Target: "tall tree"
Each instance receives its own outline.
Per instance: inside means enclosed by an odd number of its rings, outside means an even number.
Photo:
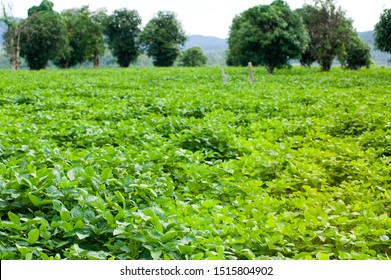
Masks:
[[[96,61],[96,57],[103,53],[104,47],[103,29],[100,25],[100,23],[94,20],[94,14],[89,9],[87,5],[79,9],[71,9],[63,11],[61,15],[63,20],[66,24],[68,44],[53,62],[61,68],[68,68],[84,62],[88,60]]]
[[[109,17],[107,21],[106,32],[108,39],[108,44],[113,54],[117,59],[118,64],[122,67],[128,67],[130,64],[135,62],[140,53],[140,49],[138,36],[141,30],[140,27],[142,21],[137,11],[133,10],[121,9],[115,11]]]
[[[376,48],[384,52],[386,52],[391,53],[391,9],[385,9],[381,15],[379,22],[376,24],[375,29],[375,42]]]
[[[187,38],[183,29],[181,23],[173,12],[165,11],[159,11],[156,17],[150,20],[144,29],[141,35],[141,42],[149,57],[153,57],[153,65],[160,67],[167,67],[172,66],[180,54],[179,45],[184,45],[187,39]]]
[[[300,58],[307,46],[309,39],[305,28],[299,15],[291,11],[287,3],[281,0],[277,0],[268,5],[260,5],[249,9],[234,18],[230,29],[229,40],[229,50],[227,63],[230,65],[246,65],[250,61],[255,65],[260,65],[265,66],[270,74],[273,74],[275,68],[281,68],[289,65],[289,60]]]
[[[16,71],[19,67],[20,63],[20,36],[23,25],[20,21],[16,19],[11,16],[11,6],[8,11],[3,2],[1,7],[2,11],[0,18],[0,22],[3,21],[7,27],[7,31],[3,34],[5,45],[5,49],[9,56],[12,69]]]
[[[35,70],[44,69],[47,65],[49,60],[54,59],[62,50],[67,43],[66,27],[58,13],[54,12],[52,8],[53,6],[51,2],[47,1],[43,1],[39,7],[44,7],[41,9],[33,9],[34,7],[29,10],[29,15],[27,19],[23,21],[24,27],[21,33],[21,55],[25,58],[30,69]]]
[[[319,63],[323,71],[330,71],[333,61],[342,50],[343,46],[347,44],[354,34],[354,30],[352,26],[352,21],[347,17],[345,12],[341,8],[337,6],[334,0],[313,0],[313,4],[305,4],[303,8],[299,12],[302,16],[310,37],[310,43],[306,53],[308,57],[302,57],[302,61],[312,61],[316,59]]]

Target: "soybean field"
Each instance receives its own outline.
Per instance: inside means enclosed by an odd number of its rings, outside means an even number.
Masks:
[[[391,255],[391,70],[387,68],[363,69],[355,72],[334,68],[330,73],[296,67],[270,75],[262,68],[255,68],[255,83],[250,86],[247,68],[224,68],[228,81],[223,81],[219,68],[149,68],[86,70],[0,71],[0,259],[137,260],[143,259],[174,260],[338,259],[343,260],[376,259],[388,260]]]

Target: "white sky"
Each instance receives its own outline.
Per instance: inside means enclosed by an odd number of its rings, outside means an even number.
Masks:
[[[178,18],[182,23],[183,27],[188,35],[197,35],[214,36],[222,38],[227,38],[230,25],[234,16],[251,7],[262,4],[270,4],[273,0],[126,0],[51,0],[54,4],[54,8],[56,11],[89,5],[90,9],[94,11],[100,8],[107,8],[109,12],[121,8],[125,8],[138,11],[143,20],[143,26],[160,10],[173,11],[177,14]],[[358,31],[366,31],[373,30],[383,10],[391,8],[391,0],[338,0],[339,5],[346,11],[348,16],[354,20],[354,25]],[[41,4],[41,0],[0,0],[6,3],[12,3],[13,7],[13,15],[18,17],[27,18],[27,10],[32,6]],[[292,10],[301,7],[306,0],[286,0]]]

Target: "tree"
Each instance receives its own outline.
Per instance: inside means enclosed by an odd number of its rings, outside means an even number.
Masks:
[[[142,21],[137,11],[133,10],[121,9],[122,10],[117,10],[110,16],[109,16],[106,28],[106,33],[108,37],[108,44],[113,54],[117,59],[118,64],[122,67],[128,67],[130,64],[135,62],[140,53],[139,39],[138,39],[140,31],[141,31],[140,26]]]
[[[337,7],[334,0],[314,0],[313,5],[305,4],[303,8],[298,11],[302,16],[304,22],[310,37],[310,44],[305,53],[309,58],[302,57],[302,60],[310,63],[316,59],[320,64],[322,71],[330,71],[333,61],[342,50],[342,47],[347,44],[347,43],[353,35],[355,33],[352,26],[352,21],[346,17],[346,13],[339,7]]]
[[[255,65],[260,65],[265,66],[270,74],[273,74],[275,68],[280,68],[289,66],[289,60],[300,58],[307,46],[309,38],[301,19],[298,14],[292,12],[287,3],[281,0],[277,0],[269,5],[260,5],[249,9],[234,18],[231,27],[228,41],[229,45],[229,50],[227,62],[230,65],[246,65],[250,61]]]
[[[391,53],[391,9],[385,9],[380,17],[380,21],[376,24],[375,29],[375,47],[381,51]]]
[[[346,55],[344,56],[344,60],[340,61],[343,66],[349,69],[353,70],[357,70],[363,67],[369,68],[371,63],[371,50],[369,45],[364,43],[357,33],[356,36],[352,37],[348,44],[346,48]]]
[[[82,63],[88,60],[94,61],[95,68],[96,66],[97,68],[96,57],[103,54],[104,48],[103,28],[100,22],[94,20],[94,14],[89,9],[87,5],[79,9],[71,9],[63,11],[61,15],[66,26],[67,32],[68,45],[64,47],[61,53],[60,52],[54,62],[59,68],[69,68]]]
[[[180,63],[179,63],[181,66],[192,67],[202,66],[205,65],[208,59],[200,47],[193,47],[191,48],[186,50],[180,55],[179,59]]]
[[[0,22],[3,21],[7,27],[7,31],[3,35],[5,43],[5,49],[9,56],[12,69],[16,71],[19,67],[20,63],[20,36],[23,25],[20,21],[10,16],[10,11],[8,11],[2,2],[2,14],[0,18]],[[11,7],[8,9],[11,10]]]
[[[153,62],[155,66],[164,67],[172,66],[180,54],[179,45],[182,45],[186,42],[187,38],[180,22],[176,17],[176,15],[172,12],[159,11],[156,17],[155,17],[149,21],[141,35],[141,39],[143,46],[146,51],[148,56],[153,58]]]
[[[31,12],[27,19],[23,21],[24,28],[21,33],[21,55],[25,58],[30,69],[35,70],[44,69],[47,65],[49,60],[55,59],[59,52],[60,54],[63,48],[68,45],[67,42],[66,27],[59,14],[51,10],[44,9],[42,10]],[[49,1],[43,1],[41,5],[45,7],[50,4],[46,3]]]

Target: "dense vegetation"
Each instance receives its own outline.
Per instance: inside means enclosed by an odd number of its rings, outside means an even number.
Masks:
[[[104,8],[93,12],[87,6],[65,10],[60,13],[54,11],[54,4],[47,0],[43,0],[39,6],[34,6],[28,9],[28,19],[16,19],[3,4],[0,11],[0,41],[8,54],[10,63],[4,63],[4,53],[0,54],[0,68],[11,67],[15,70],[26,67],[26,62],[33,70],[55,65],[60,68],[81,67],[92,64],[95,68],[104,67],[127,67],[132,63],[142,66],[173,66],[183,50],[180,46],[184,44],[187,38],[181,24],[174,13],[161,11],[142,28],[142,23],[137,11],[132,11],[125,8],[114,11],[110,16]],[[216,50],[214,45],[188,44],[187,48],[194,47],[202,47],[208,58],[207,65],[224,65],[227,59],[228,65],[243,65],[251,61],[255,65],[264,65],[271,71],[275,68],[287,67],[293,58],[299,58],[303,66],[310,66],[317,61],[323,70],[328,71],[337,57],[342,66],[354,70],[371,64],[370,50],[367,39],[361,40],[346,13],[334,0],[315,0],[307,2],[293,13],[284,0],[276,0],[270,5],[260,5],[253,7],[234,18],[231,27],[228,52],[224,53],[222,49]],[[385,9],[377,26],[377,48],[386,51],[383,45],[388,43],[389,20]],[[375,63],[383,65],[388,63],[383,53],[376,52],[374,57]],[[310,40],[309,45],[306,39],[308,33]]]
[[[256,81],[252,87],[248,84],[247,69],[227,67],[228,83],[223,83],[218,68],[189,68],[149,69],[81,70],[26,72],[2,71],[0,105],[0,259],[330,259],[388,259],[391,253],[391,189],[391,149],[390,70],[385,68],[365,69],[355,72],[333,69],[329,74],[302,68],[278,71],[272,77],[263,69],[255,69]]]
[[[298,59],[302,65],[310,67],[314,62],[318,63],[323,71],[330,71],[332,64],[337,58],[342,66],[348,69],[357,70],[363,67],[371,67],[370,48],[358,35],[353,26],[352,20],[348,18],[345,11],[338,7],[335,0],[314,0],[304,4],[302,8],[292,11],[287,3],[282,0],[275,0],[269,5],[260,5],[250,8],[234,18],[230,27],[228,43],[229,47],[227,58],[227,65],[245,65],[249,62],[266,67],[271,75],[275,68],[289,67],[292,59]]]
[[[309,42],[309,37],[300,15],[292,11],[287,3],[281,0],[275,0],[269,5],[259,5],[245,11],[233,19],[228,39],[229,49],[227,60],[227,65],[246,65],[249,61],[256,65],[260,65],[265,66],[270,74],[273,74],[275,68],[283,68],[293,59],[299,59],[305,51]]]
[[[102,9],[92,13],[87,6],[66,10],[59,13],[53,9],[54,5],[51,1],[42,0],[41,5],[28,8],[28,18],[21,20],[13,17],[3,4],[1,4],[0,15],[0,21],[7,26],[7,30],[3,35],[5,49],[10,57],[10,62],[13,69],[17,70],[21,62],[20,56],[24,58],[31,70],[45,69],[50,61],[60,68],[68,68],[85,63],[87,61],[93,61],[95,69],[100,66],[100,57],[104,52],[106,42],[121,67],[126,67],[135,62],[140,54],[145,51],[148,56],[153,58],[153,65],[158,66],[172,66],[180,53],[179,45],[183,46],[187,39],[180,23],[174,12],[161,11],[141,30],[141,19],[137,11],[125,9],[115,10],[111,15],[107,15],[107,11]]]
[[[182,53],[179,58],[179,65],[189,67],[193,67],[204,66],[207,62],[208,59],[200,47],[192,47],[182,52]]]

